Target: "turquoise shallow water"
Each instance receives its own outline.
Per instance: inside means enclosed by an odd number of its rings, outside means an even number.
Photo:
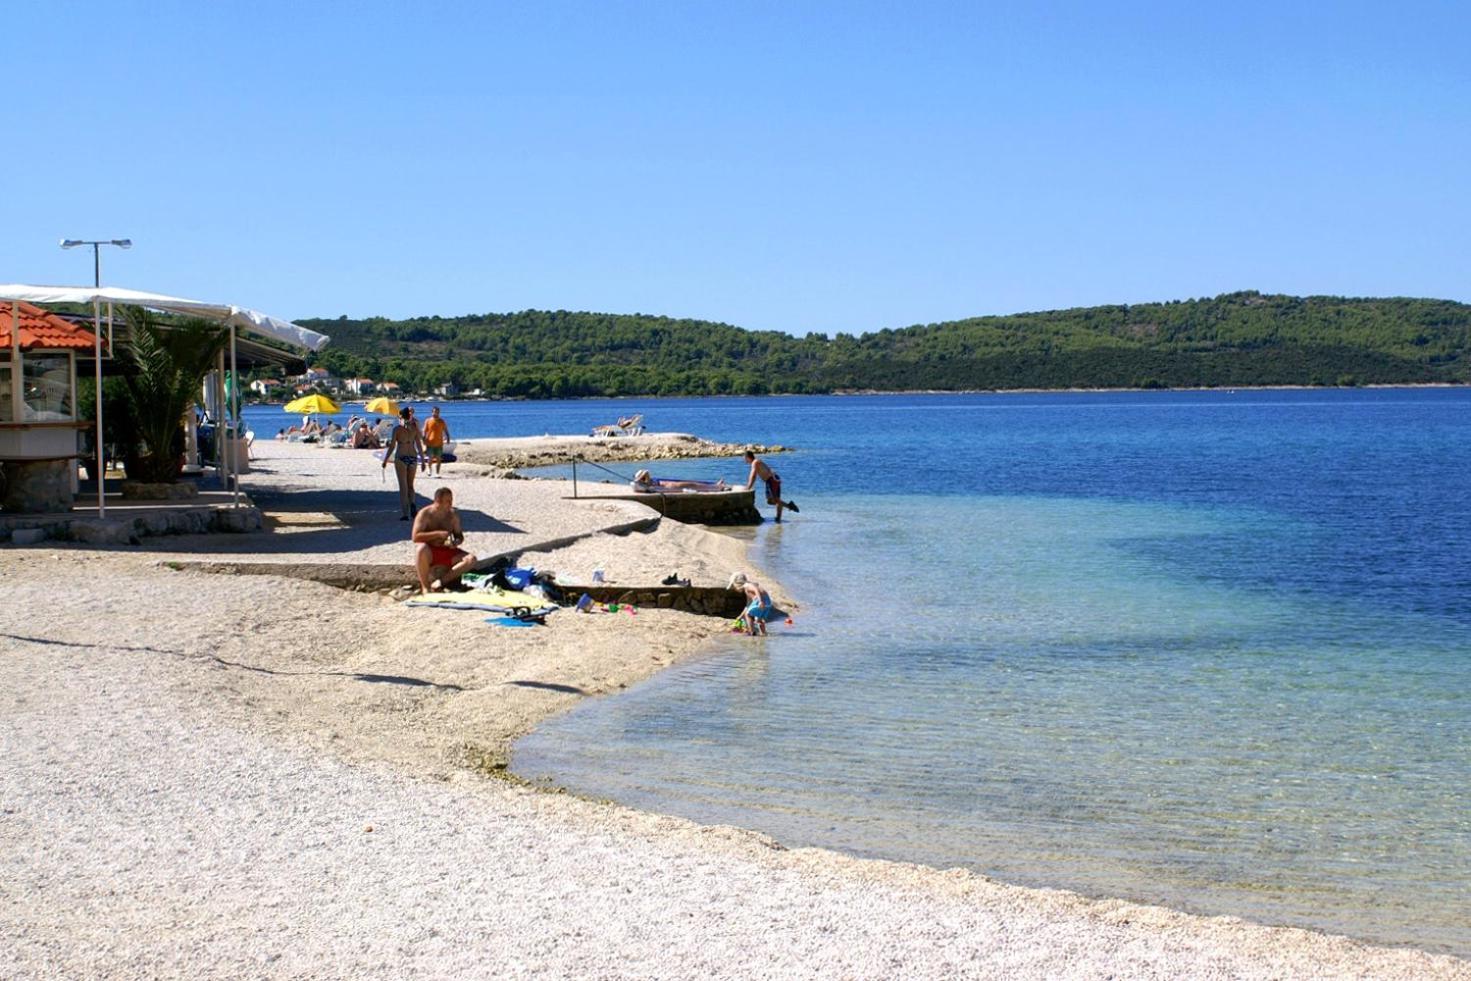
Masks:
[[[1471,833],[1465,803],[1468,752],[1466,631],[1457,625],[1421,621],[1411,639],[1402,621],[1180,575],[1153,556],[1162,549],[1208,548],[1234,523],[1256,535],[1291,533],[1257,514],[1200,516],[1157,505],[1032,498],[949,500],[891,498],[765,534],[756,546],[813,596],[842,596],[842,607],[818,605],[765,643],[728,638],[707,655],[617,697],[590,702],[520,743],[516,771],[649,808],[766,830],[789,844],[823,845],[866,855],[974,868],[1009,882],[1056,886],[1341,931],[1371,939],[1466,951]],[[907,588],[888,581],[895,563],[913,564]]]
[[[978,870],[1007,881],[1080,890],[1471,954],[1471,516],[1471,393],[1452,391],[1008,395],[669,401],[641,404],[654,428],[799,445],[801,452],[773,459],[803,513],[753,534],[752,551],[805,605],[795,624],[762,642],[727,636],[702,655],[616,697],[590,700],[518,743],[512,764],[519,774],[660,811],[761,829],[788,843]],[[453,408],[465,425],[489,432],[576,431],[630,409],[621,402]],[[733,461],[694,461],[669,470],[694,476],[741,475]]]

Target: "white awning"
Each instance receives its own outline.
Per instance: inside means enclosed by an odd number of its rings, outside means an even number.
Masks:
[[[329,343],[331,337],[257,311],[232,305],[212,303],[112,286],[93,287],[44,286],[20,284],[2,284],[0,288],[0,300],[17,300],[40,305],[63,303],[89,304],[95,301],[138,306],[169,312],[197,316],[234,326],[244,331],[309,351],[318,351]]]

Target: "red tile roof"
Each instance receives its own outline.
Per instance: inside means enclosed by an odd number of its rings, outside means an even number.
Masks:
[[[70,348],[93,349],[95,341],[93,333],[41,308],[22,301],[19,305],[20,346],[22,350],[41,349],[65,349]],[[0,301],[0,349],[10,350],[13,342],[11,335],[13,319],[12,303]]]

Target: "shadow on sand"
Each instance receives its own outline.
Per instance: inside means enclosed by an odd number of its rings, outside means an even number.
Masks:
[[[212,662],[222,667],[281,677],[340,677],[368,683],[432,688],[444,692],[463,692],[464,688],[458,685],[436,683],[420,678],[341,671],[302,670],[298,671],[272,669],[230,660],[213,655],[199,654],[146,646],[85,643],[14,634],[0,634],[0,639],[50,646],[158,654],[183,660]]]
[[[575,686],[563,684],[523,680],[508,681],[504,684],[518,687],[538,689],[562,693],[581,695],[585,695],[589,693],[581,688]]]
[[[399,519],[395,501],[385,501],[385,494],[370,491],[330,490],[255,491],[251,498],[266,518],[268,530],[237,536],[206,535],[145,537],[143,549],[190,554],[215,554],[248,552],[253,556],[288,554],[345,554],[390,544],[408,542],[410,523]],[[465,533],[526,534],[523,530],[476,509],[457,509]],[[328,516],[330,523],[315,524],[292,519],[309,516]],[[406,548],[404,563],[410,562]],[[429,502],[420,498],[421,507]]]

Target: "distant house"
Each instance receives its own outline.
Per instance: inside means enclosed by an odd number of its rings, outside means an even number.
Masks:
[[[252,391],[262,396],[269,396],[272,390],[280,387],[282,384],[281,380],[271,378],[253,380],[249,386]]]
[[[327,369],[319,367],[311,367],[301,379],[304,383],[316,386],[322,389],[336,389],[340,383]]]
[[[448,397],[456,397],[459,393],[459,386],[451,381],[440,385],[435,389],[435,393],[441,396]]]
[[[385,381],[378,384],[378,389],[386,394],[398,394],[401,390],[400,386],[396,383],[389,381]]]
[[[376,385],[372,379],[363,377],[358,377],[343,380],[343,388],[352,395],[359,396],[369,394],[374,391]]]

